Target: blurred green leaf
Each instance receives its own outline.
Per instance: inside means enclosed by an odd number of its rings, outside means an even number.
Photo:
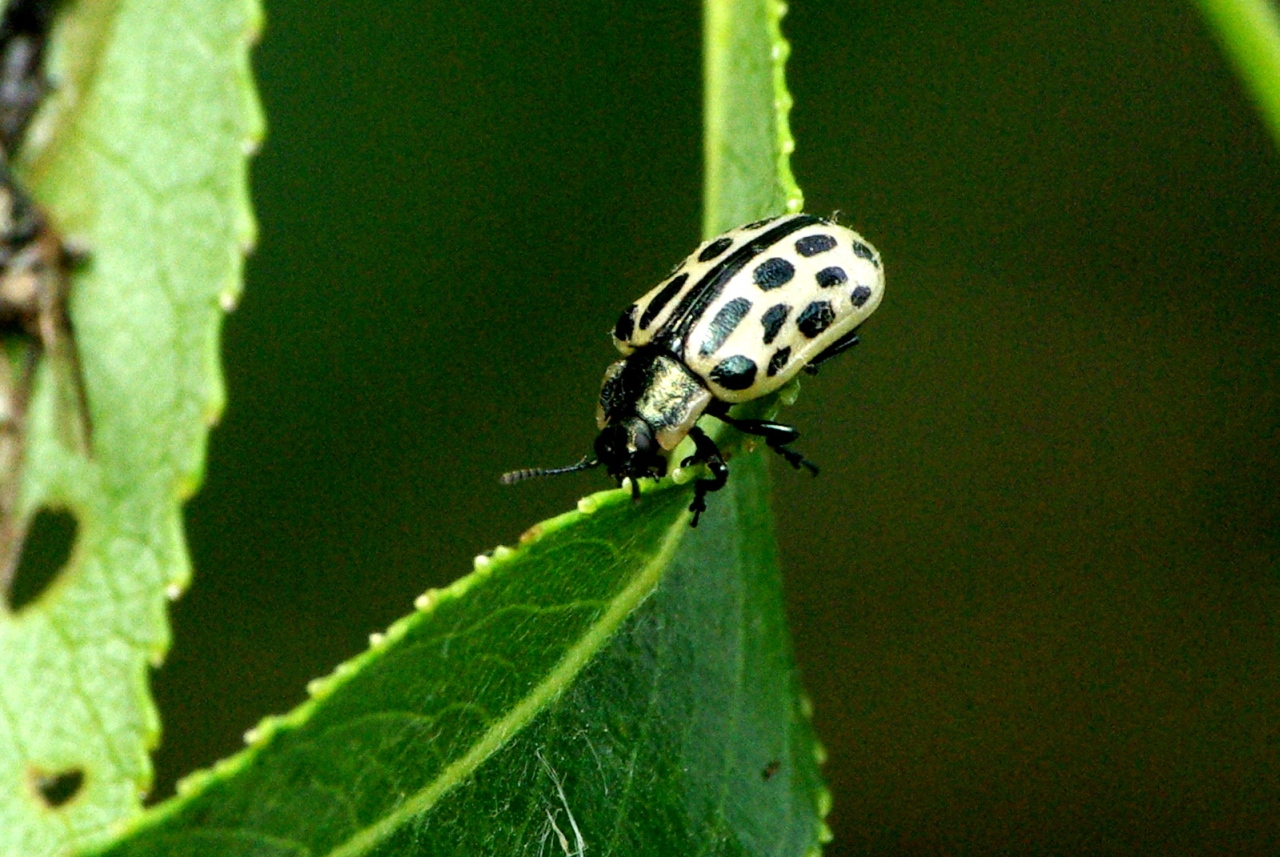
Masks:
[[[453,587],[422,596],[418,611],[373,640],[370,650],[310,687],[313,699],[285,717],[268,719],[250,734],[249,750],[181,783],[178,797],[152,811],[107,852],[112,855],[332,854],[606,854],[805,855],[818,847],[826,798],[817,774],[818,754],[799,690],[784,620],[764,461],[729,437],[733,475],[695,531],[688,527],[691,488],[666,480],[635,505],[625,491],[605,492],[582,500],[579,510],[533,527],[515,550],[501,548]],[[779,4],[752,2],[709,5],[707,50],[710,171],[707,220],[711,229],[799,206],[799,195],[788,170]]]
[[[64,447],[49,371],[42,367],[32,405],[20,506],[28,516],[43,508],[69,509],[79,522],[73,557],[47,590],[18,612],[0,610],[0,855],[57,855],[102,839],[138,812],[152,775],[147,752],[158,736],[157,717],[146,690],[147,671],[167,650],[166,599],[186,585],[189,571],[179,506],[200,481],[208,427],[224,404],[217,348],[221,318],[239,294],[243,253],[255,234],[247,196],[246,156],[262,130],[246,54],[260,14],[253,0],[83,0],[65,4],[49,46],[48,62],[56,88],[29,129],[16,169],[62,233],[89,252],[89,262],[74,278],[71,307],[94,432],[92,459]]]
[[[1196,0],[1203,14],[1228,55],[1250,94],[1276,145],[1280,147],[1280,14],[1273,0]]]

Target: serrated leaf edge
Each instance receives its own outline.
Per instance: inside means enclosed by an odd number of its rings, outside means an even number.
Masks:
[[[414,625],[425,620],[445,602],[459,598],[519,558],[528,547],[602,509],[632,501],[629,490],[613,489],[587,496],[578,503],[588,509],[565,512],[528,529],[516,548],[501,546],[488,555],[477,557],[474,570],[443,589],[429,590],[415,600],[416,611],[394,622],[385,633],[370,635],[370,649],[338,665],[331,673],[307,683],[311,698],[285,715],[266,717],[246,733],[247,749],[217,762],[212,768],[192,773],[179,782],[177,796],[144,812],[115,837],[118,841],[158,825],[221,780],[248,766],[269,747],[276,736],[303,727],[310,719],[317,703],[341,688],[380,657],[389,644],[403,637]],[[459,784],[554,700],[607,642],[629,614],[652,593],[687,529],[688,512],[682,512],[669,526],[656,553],[609,604],[603,615],[523,700],[483,734],[467,753],[447,767],[433,782],[401,803],[397,809],[326,854],[335,857],[360,854],[388,836],[404,821],[429,809],[438,799]],[[644,491],[669,490],[673,484]],[[114,843],[104,843],[103,851]]]
[[[796,180],[791,164],[791,156],[795,149],[796,143],[790,127],[790,112],[795,102],[786,83],[786,63],[791,53],[791,45],[782,32],[781,23],[788,11],[788,4],[783,0],[768,0],[767,18],[772,49],[771,55],[774,87],[774,102],[777,139],[777,171],[776,178],[783,192],[786,212],[791,213],[802,211],[804,206],[804,195]]]
[[[58,151],[59,138],[74,131],[86,103],[84,98],[111,44],[120,2],[101,3],[90,25],[64,17],[57,22],[51,38],[49,64],[61,66],[55,86],[33,120],[15,163],[21,176],[38,190],[39,182]],[[248,158],[259,146],[265,127],[265,115],[253,76],[250,53],[262,30],[263,14],[259,0],[233,0],[244,12],[244,27],[231,45],[233,86],[239,97],[237,130],[244,157],[236,161],[229,183],[233,190],[227,201],[233,221],[232,263],[225,280],[218,284],[218,302],[224,312],[231,310],[243,287],[244,259],[256,240],[257,224],[251,201]],[[202,481],[208,444],[207,428],[216,422],[226,404],[225,383],[220,361],[221,315],[205,352],[196,357],[204,366],[202,429],[181,461],[172,495],[173,517],[168,523],[174,530],[165,540],[179,547],[164,594],[170,601],[178,597],[189,581],[191,565],[176,508],[196,491]],[[154,772],[148,752],[158,745],[161,733],[160,716],[149,688],[147,667],[160,665],[172,639],[166,624],[161,640],[147,648],[128,679],[130,703],[137,715],[136,737],[124,742],[125,750],[136,750],[138,758],[116,767],[140,774],[125,777],[141,798],[150,789]],[[48,605],[56,604],[60,593],[82,569],[84,544],[77,538],[74,550],[50,588],[42,596],[42,606],[8,618],[16,626],[51,622]],[[37,496],[24,484],[23,506],[30,509],[43,504],[80,510],[74,497],[66,495],[58,476]],[[131,816],[112,820],[95,832],[80,831],[69,836],[67,842],[81,841],[83,848],[106,842],[141,817],[135,808]],[[55,209],[49,213],[57,224],[59,212]],[[73,658],[72,669],[80,669]]]
[[[772,51],[776,122],[778,140],[777,179],[783,191],[787,211],[791,213],[802,211],[804,207],[804,195],[795,177],[791,163],[796,144],[790,125],[790,112],[795,103],[786,82],[786,64],[791,52],[791,46],[782,31],[782,20],[788,12],[786,0],[768,0],[768,23],[773,47]],[[818,820],[815,843],[806,857],[820,857],[824,844],[833,840],[833,834],[826,820],[833,806],[833,794],[824,782],[814,795]],[[807,696],[802,694],[801,715],[809,726],[814,739],[813,751],[816,762],[820,768],[827,759],[826,749],[817,738],[813,725],[813,705]],[[799,396],[800,385],[798,377],[792,385],[779,391],[779,405],[772,408],[770,417],[780,409],[781,404],[792,405]]]
[[[121,836],[137,833],[162,821],[218,780],[250,764],[282,730],[299,728],[307,722],[316,702],[335,691],[378,657],[380,651],[447,600],[459,598],[504,565],[518,557],[522,549],[600,509],[631,501],[629,488],[598,491],[579,500],[576,508],[533,525],[521,536],[519,548],[497,547],[492,554],[476,557],[475,570],[442,590],[430,590],[414,601],[418,611],[397,621],[383,634],[372,634],[369,650],[341,664],[329,675],[307,684],[312,698],[285,715],[265,718],[245,735],[250,748],[216,763],[212,769],[194,772],[179,783],[179,795],[140,815]],[[379,821],[327,853],[332,857],[356,855],[390,835],[401,822],[430,808],[437,799],[458,785],[561,692],[630,613],[652,592],[687,529],[688,512],[684,512],[669,527],[657,554],[612,602],[605,614],[518,706],[485,733],[464,756],[448,767],[434,782]],[[777,175],[788,213],[803,210],[803,194],[792,172],[790,157],[796,145],[788,122],[793,99],[786,85],[785,65],[791,49],[781,30],[781,21],[789,9],[783,0],[766,0],[775,96]],[[261,106],[251,85],[245,95],[251,102],[246,112],[247,144],[259,141],[263,124]],[[807,854],[821,855],[821,843],[831,840],[825,818],[831,807],[831,793],[823,786],[815,796],[819,809],[818,843]],[[655,483],[642,484],[643,495],[681,487],[681,483],[667,477]],[[244,250],[251,248],[256,232],[252,211],[246,204],[241,210],[246,214]],[[258,25],[246,33],[246,45],[252,44],[261,28],[261,7],[253,0],[246,1],[259,14],[255,19]],[[231,309],[239,292],[228,291],[223,308]],[[815,742],[815,756],[824,756],[823,747]],[[803,716],[811,722],[811,707],[804,706]],[[244,54],[245,71],[250,74],[247,50]]]

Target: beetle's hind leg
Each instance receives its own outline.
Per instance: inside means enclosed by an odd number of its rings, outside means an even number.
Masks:
[[[841,353],[859,344],[858,332],[856,329],[844,335],[829,346],[802,368],[806,374],[814,375],[818,373],[820,365]]]
[[[694,442],[696,450],[694,454],[683,460],[682,465],[686,467],[696,463],[705,463],[712,474],[712,479],[697,479],[694,484],[695,492],[694,499],[689,508],[693,515],[690,526],[696,528],[700,516],[706,509],[705,494],[722,489],[727,481],[729,471],[717,445],[705,432],[695,425],[689,432],[689,436]]]
[[[716,415],[719,419],[743,433],[761,437],[770,448],[781,456],[795,469],[805,468],[814,476],[818,475],[820,469],[801,454],[786,447],[800,437],[799,433],[793,426],[756,419],[737,419],[724,415]]]

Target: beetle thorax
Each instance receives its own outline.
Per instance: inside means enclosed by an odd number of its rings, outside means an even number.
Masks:
[[[610,366],[604,375],[597,418],[601,430],[639,420],[646,424],[653,439],[664,452],[674,449],[685,436],[711,401],[711,392],[679,359],[657,349],[641,349]]]

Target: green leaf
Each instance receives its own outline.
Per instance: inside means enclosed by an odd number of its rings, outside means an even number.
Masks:
[[[71,510],[79,524],[73,556],[49,588],[19,612],[0,611],[0,855],[60,855],[102,838],[138,812],[152,775],[147,752],[158,736],[157,716],[146,692],[147,673],[169,646],[165,604],[189,579],[179,504],[200,482],[208,427],[224,404],[216,351],[221,318],[239,294],[243,253],[255,234],[247,197],[246,156],[262,129],[247,60],[248,41],[260,22],[252,0],[82,0],[64,5],[47,53],[55,88],[28,132],[16,171],[62,232],[89,253],[89,262],[74,277],[71,307],[93,430],[91,459],[63,446],[50,372],[42,367],[32,406],[20,504],[27,514],[49,507]],[[74,784],[62,805],[52,806],[41,786]]]
[[[420,598],[423,612],[400,621],[364,655],[312,686],[313,703],[255,730],[250,751],[182,785],[183,795],[158,811],[111,855],[558,853],[561,834],[571,849],[606,854],[805,854],[818,837],[815,751],[794,683],[769,528],[764,471],[758,459],[745,457],[736,469],[737,495],[714,504],[697,531],[687,531],[688,490],[650,491],[638,508],[619,490],[586,498],[584,509],[541,524],[515,552],[503,548],[455,586]]]
[[[151,811],[104,854],[117,855],[615,854],[804,855],[817,851],[827,799],[817,774],[819,752],[798,687],[784,619],[764,460],[729,437],[733,475],[695,531],[688,528],[691,487],[668,479],[634,504],[626,491],[605,492],[582,500],[579,510],[533,527],[515,549],[501,548],[448,590],[424,594],[417,611],[374,639],[369,651],[311,685],[312,700],[284,717],[267,719],[250,733],[248,750],[180,784],[178,797]],[[780,66],[786,50],[778,31],[779,4],[752,2],[708,6],[708,111],[721,117],[710,126],[709,229],[770,214],[800,203],[784,157],[789,150]]]
[[[1280,147],[1280,15],[1273,0],[1196,0],[1202,12],[1219,39],[1250,93],[1276,145]]]
[[[763,216],[803,210],[803,197],[790,168],[790,155],[795,147],[787,118],[793,101],[785,83],[784,69],[791,48],[781,34],[780,21],[787,7],[777,0],[706,0],[704,7],[704,156],[705,164],[703,233],[710,237]]]

